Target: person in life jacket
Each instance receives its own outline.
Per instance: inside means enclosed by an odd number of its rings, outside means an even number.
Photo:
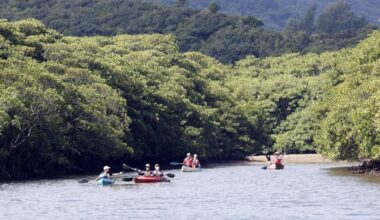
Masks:
[[[197,156],[197,154],[194,154],[193,160],[192,163],[192,167],[195,168],[199,168],[201,166],[199,160]]]
[[[156,176],[163,176],[163,174],[160,169],[160,165],[159,164],[155,164],[155,170],[153,171],[153,175]]]
[[[185,158],[183,162],[183,166],[185,166],[192,167],[193,161],[193,159],[190,153],[187,153],[187,157]]]
[[[145,165],[144,177],[145,176],[151,176],[152,174],[151,170],[150,169],[150,164],[149,163]]]
[[[123,172],[111,174],[110,171],[111,167],[110,167],[106,165],[106,166],[103,167],[103,173],[102,171],[96,179],[96,181],[100,180],[101,179],[111,179],[111,175],[119,175],[123,174]]]
[[[282,161],[283,157],[279,151],[276,151],[273,156],[274,156],[274,163],[277,165],[282,165]]]

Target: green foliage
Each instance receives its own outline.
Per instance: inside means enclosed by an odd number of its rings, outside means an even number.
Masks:
[[[216,14],[219,10],[220,8],[215,1],[214,1],[210,3],[209,7],[208,7],[210,12],[214,14]]]
[[[0,59],[0,104],[1,108],[0,115],[0,148],[3,156],[1,160],[3,165],[0,171],[2,177],[19,177],[32,176],[55,172],[75,171],[79,167],[83,168],[101,165],[102,161],[108,160],[110,156],[130,151],[123,140],[129,121],[125,109],[125,100],[120,97],[117,91],[106,85],[104,80],[89,71],[63,67],[51,62],[40,62],[46,60],[42,54],[45,50],[44,46],[48,44],[54,44],[61,36],[54,31],[47,28],[36,20],[26,20],[12,23],[4,22],[0,23],[3,41],[7,43],[9,52],[6,58]],[[80,80],[77,75],[84,79],[91,80]]]
[[[186,0],[176,0],[175,5],[179,7],[183,7],[187,5],[188,3],[188,1]]]
[[[366,25],[367,21],[362,16],[361,18],[354,15],[350,8],[348,4],[342,1],[331,5],[324,10],[318,18],[316,23],[316,27],[318,31],[330,34],[335,34],[339,32],[346,31],[356,31],[360,29]]]
[[[231,14],[247,16],[251,15],[260,18],[268,28],[280,30],[285,28],[289,20],[295,18],[302,17],[308,10],[313,5],[317,7],[317,14],[321,13],[329,4],[333,4],[342,0],[253,0],[216,0],[221,9],[221,12]],[[372,0],[345,0],[355,13],[356,15],[365,17],[369,21],[374,24],[379,24],[380,5],[378,1]],[[189,1],[189,6],[196,8],[207,8],[208,6],[213,0],[197,0],[195,1]],[[151,0],[150,1],[164,3],[170,5],[176,0]]]
[[[379,114],[379,69],[380,47],[379,40],[380,34],[377,32],[368,39],[363,42],[355,49],[342,53],[341,63],[337,66],[338,70],[345,74],[341,76],[343,82],[334,88],[329,95],[320,105],[325,106],[325,111],[321,123],[321,128],[318,132],[316,143],[321,152],[333,158],[346,159],[354,160],[360,158],[366,158],[379,159],[379,122],[378,118]]]
[[[380,32],[375,32],[355,48],[319,54],[289,54],[275,57],[259,58],[250,56],[231,65],[226,65],[198,52],[181,53],[173,35],[120,35],[112,37],[63,37],[36,20],[31,19],[14,22],[0,21],[0,127],[0,178],[16,178],[96,170],[106,163],[120,164],[126,160],[161,160],[166,161],[179,158],[189,151],[198,153],[204,159],[242,159],[245,155],[270,152],[276,149],[291,152],[311,152],[316,150],[332,158],[353,159],[364,157],[380,159],[380,90],[379,74],[380,70]],[[245,22],[252,25],[253,19]]]
[[[33,17],[41,20],[49,27],[53,28],[66,35],[83,36],[94,36],[98,35],[111,36],[122,34],[150,34],[154,33],[175,35],[181,52],[198,51],[215,58],[224,63],[232,63],[244,58],[248,55],[253,55],[257,57],[264,57],[291,53],[322,52],[328,50],[335,50],[345,47],[354,45],[366,37],[369,32],[376,27],[366,25],[367,21],[354,15],[346,4],[342,3],[328,7],[318,18],[315,25],[318,7],[311,7],[303,19],[293,19],[289,24],[287,29],[283,32],[274,31],[263,27],[264,23],[252,15],[244,16],[236,16],[229,14],[217,13],[219,9],[219,4],[228,4],[230,8],[240,4],[235,1],[219,1],[208,2],[209,8],[205,10],[197,10],[184,7],[187,3],[195,5],[194,1],[175,1],[173,6],[164,6],[147,1],[127,0],[80,0],[72,1],[52,0],[48,3],[40,0],[19,1],[15,0],[7,0],[0,3],[0,16],[12,20],[22,19]],[[261,12],[271,9],[275,10],[281,7],[282,3],[272,0],[263,2],[255,0],[255,4],[259,4]],[[41,47],[36,47],[36,51],[29,53],[37,59],[41,60]],[[32,31],[42,30],[36,23]],[[35,39],[27,39],[32,45]],[[288,20],[280,16],[279,20]],[[301,5],[298,1],[298,5],[303,7],[308,4]],[[47,35],[49,41],[51,33]],[[336,31],[331,31],[336,27]]]
[[[336,3],[328,5],[322,13],[316,18],[316,6],[312,5],[309,9],[304,17],[297,19],[291,19],[285,29],[285,32],[290,42],[294,42],[295,46],[300,45],[307,44],[307,48],[298,48],[303,51],[305,50],[319,53],[328,50],[334,50],[358,43],[366,35],[373,29],[376,28],[368,23],[363,17],[357,17],[351,10],[349,6],[346,2],[339,1]]]

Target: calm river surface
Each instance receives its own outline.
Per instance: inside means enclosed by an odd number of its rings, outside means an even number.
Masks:
[[[93,183],[78,184],[77,178],[69,179],[34,181],[0,184],[0,219],[112,219],[213,219],[333,219],[380,219],[380,185],[379,178],[363,178],[359,176],[341,175],[340,170],[331,170],[326,168],[342,166],[333,164],[315,165],[287,165],[285,170],[270,171],[261,169],[257,166],[245,164],[222,165],[206,169],[200,173],[181,173],[175,170],[169,172],[175,173],[176,177],[169,183],[117,185],[113,186],[98,186]]]

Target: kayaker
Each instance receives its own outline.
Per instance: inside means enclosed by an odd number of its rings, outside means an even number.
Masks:
[[[201,166],[198,158],[197,154],[194,154],[193,160],[192,163],[192,167],[195,168],[199,168]]]
[[[145,169],[144,176],[151,176],[152,174],[151,170],[150,169],[150,164],[149,163],[145,165]]]
[[[162,176],[163,174],[160,169],[160,165],[159,164],[155,164],[155,170],[153,171],[153,175],[156,176]]]
[[[282,165],[282,161],[283,157],[279,151],[276,151],[273,156],[274,156],[275,160],[274,158],[274,163],[277,165]]]
[[[103,167],[103,173],[102,171],[96,179],[97,182],[100,179],[111,179],[111,176],[115,176],[123,174],[123,172],[117,173],[115,173],[111,174],[110,171],[111,167],[110,167],[106,165],[106,166]]]
[[[111,167],[110,167],[106,165],[106,166],[103,167],[103,172],[99,173],[101,174],[96,178],[96,182],[97,181],[101,179],[110,179],[111,177],[110,173],[109,172]]]
[[[190,153],[187,153],[187,157],[185,158],[183,162],[183,166],[185,166],[192,167],[193,161],[193,159]]]

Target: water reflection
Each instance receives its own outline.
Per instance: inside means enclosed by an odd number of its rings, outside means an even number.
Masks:
[[[353,173],[349,170],[350,166],[345,166],[341,167],[337,167],[331,168],[329,170],[331,175],[336,176],[340,176],[349,178],[353,180],[359,181],[363,181],[368,183],[379,184],[380,184],[380,177],[378,176],[369,175],[361,174],[357,174]]]

